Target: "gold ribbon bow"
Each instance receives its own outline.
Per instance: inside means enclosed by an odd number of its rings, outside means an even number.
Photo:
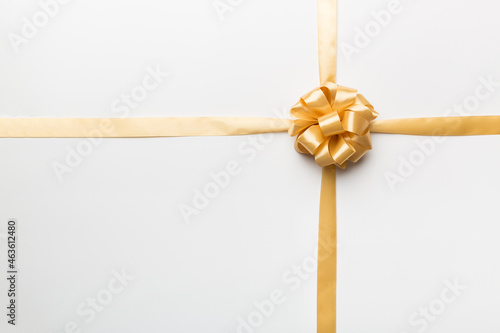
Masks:
[[[297,104],[292,107],[291,114],[294,119],[293,124],[288,131],[291,136],[297,135],[295,142],[295,149],[300,153],[313,155],[318,165],[322,167],[330,165],[334,165],[345,169],[347,161],[356,162],[371,148],[370,127],[370,122],[378,116],[372,105],[360,94],[354,89],[338,85],[331,82],[326,82],[322,86],[311,91],[304,95]]]

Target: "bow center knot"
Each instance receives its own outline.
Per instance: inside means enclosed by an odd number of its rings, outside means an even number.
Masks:
[[[341,134],[345,132],[338,112],[333,110],[334,111],[318,118],[318,123],[321,130],[324,136],[327,137],[338,134]]]
[[[289,134],[297,137],[295,141],[295,148],[299,153],[310,154],[314,156],[319,166],[335,165],[345,169],[347,161],[356,162],[371,148],[370,127],[370,122],[378,116],[372,105],[360,94],[354,89],[341,86],[327,81],[322,86],[307,93],[291,108],[291,114],[294,119],[293,124],[289,130]]]

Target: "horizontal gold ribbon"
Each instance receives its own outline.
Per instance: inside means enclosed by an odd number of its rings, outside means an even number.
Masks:
[[[284,119],[268,118],[221,117],[161,117],[157,118],[0,118],[0,137],[5,138],[68,138],[91,137],[117,138],[126,137],[171,137],[194,136],[216,136],[239,135],[280,132],[287,132],[293,121]]]
[[[371,123],[370,129],[372,133],[402,134],[407,135],[440,136],[459,136],[482,135],[495,135],[500,134],[500,116],[465,116],[461,117],[438,117],[416,118],[381,120],[376,120]]]
[[[74,138],[97,137],[113,138],[134,137],[171,137],[194,136],[224,136],[282,132],[288,132],[293,126],[293,119],[265,118],[207,117],[161,117],[157,118],[0,118],[0,138]],[[376,133],[431,136],[459,136],[482,135],[500,135],[500,116],[467,116],[465,117],[437,117],[376,120],[370,123],[370,133]]]

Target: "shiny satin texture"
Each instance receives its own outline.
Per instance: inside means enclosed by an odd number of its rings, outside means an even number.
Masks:
[[[371,131],[375,133],[434,136],[460,136],[483,135],[496,135],[500,134],[500,116],[462,116],[460,117],[441,117],[419,118],[395,119],[375,121],[371,123]]]
[[[225,136],[259,134],[263,133],[294,132],[297,125],[293,123],[298,119],[226,117],[159,117],[155,118],[0,118],[0,138],[120,138],[167,137],[212,136]],[[370,133],[376,133],[430,136],[460,136],[483,135],[500,135],[500,116],[465,116],[463,117],[439,117],[378,120],[372,121],[370,125]]]
[[[326,82],[336,83],[337,51],[337,0],[317,0],[317,6],[318,32],[318,53],[320,82],[322,84]]]
[[[128,137],[169,137],[192,136],[216,136],[239,135],[279,132],[287,131],[291,124],[292,120],[269,118],[208,117],[180,117],[176,118],[167,117],[163,118],[0,118],[0,137],[21,138],[62,138],[95,137],[113,138]]]
[[[336,83],[337,32],[337,0],[318,0],[318,34],[320,86],[307,94],[291,109],[292,119],[203,117],[183,118],[0,118],[0,138],[64,138],[87,137],[153,137],[239,135],[289,131],[290,135],[297,135],[295,146],[297,151],[313,155],[322,169],[322,176],[319,218],[317,292],[317,333],[336,333],[336,315],[337,261],[336,242],[337,238],[336,213],[336,167],[345,167],[348,161],[355,162],[371,148],[370,133],[379,133],[436,136],[494,135],[500,133],[500,116],[446,117],[381,120],[374,120],[378,115],[368,101],[354,89],[343,87]]]
[[[368,151],[372,148],[370,134],[370,122],[378,116],[372,105],[360,94],[354,89],[341,86],[331,82],[327,82],[319,88],[315,89],[303,96],[300,100],[291,110],[291,114],[295,119],[288,133],[292,136],[297,136],[295,143],[295,149],[300,153],[313,155],[318,165],[322,167],[332,165],[345,168],[347,161],[356,162]]]

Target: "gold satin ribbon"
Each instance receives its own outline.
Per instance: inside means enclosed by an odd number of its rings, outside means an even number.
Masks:
[[[220,136],[253,134],[277,132],[283,132],[289,130],[292,120],[269,118],[219,117],[166,117],[162,118],[0,118],[0,138],[67,138],[90,137],[118,138],[123,137],[168,137],[191,136]]]
[[[496,135],[500,134],[500,116],[463,116],[461,117],[440,117],[416,118],[381,120],[372,122],[370,127],[372,133],[400,134],[409,135],[438,136],[459,136],[482,135]]]
[[[318,31],[318,47],[319,65],[320,83],[331,82],[336,83],[337,61],[337,0],[318,0],[317,3]]]
[[[160,117],[156,118],[0,118],[0,138],[72,138],[99,137],[110,138],[173,137],[206,136],[222,136],[243,135],[267,133],[291,132],[294,127],[294,120],[273,118],[205,117]],[[376,133],[410,135],[437,136],[500,135],[500,116],[465,116],[463,117],[438,117],[377,120],[370,123],[370,133]]]
[[[292,107],[291,114],[295,119],[288,133],[292,136],[296,135],[295,148],[299,153],[310,154],[314,156],[316,161],[319,166],[335,165],[345,169],[347,161],[356,162],[372,147],[370,135],[370,122],[378,116],[372,105],[360,94],[354,89],[341,86],[331,82],[326,82],[321,86],[304,95],[296,105]]]
[[[337,248],[336,191],[336,165],[323,166],[322,174],[319,212],[318,243],[317,301],[317,333],[336,333],[336,327]],[[337,0],[317,0],[318,28],[318,44],[320,83],[327,82],[336,83],[337,63]],[[322,247],[319,240],[324,235],[327,243]],[[332,249],[330,254],[325,253],[325,249]]]
[[[322,174],[320,200],[319,222],[318,235],[318,260],[317,283],[317,333],[332,333],[336,332],[336,311],[337,265],[337,232],[336,199],[336,165],[330,165],[322,168]]]
[[[322,86],[305,95],[294,107],[291,112],[295,119],[208,117],[178,118],[0,118],[0,138],[11,138],[144,137],[211,136],[239,135],[289,131],[293,135],[298,135],[295,148],[300,152],[314,155],[319,165],[323,166],[319,218],[317,292],[317,333],[336,333],[336,268],[337,263],[336,240],[336,190],[335,174],[336,166],[345,167],[348,160],[355,162],[370,148],[369,133],[376,133],[439,136],[491,135],[500,134],[500,116],[446,117],[380,120],[373,121],[377,114],[363,96],[352,89],[336,85],[337,27],[337,0],[318,0],[318,33],[320,81]]]

